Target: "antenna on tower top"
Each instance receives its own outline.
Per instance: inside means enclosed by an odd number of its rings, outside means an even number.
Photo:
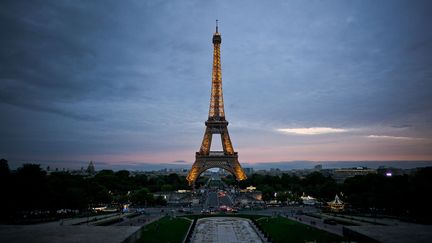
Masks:
[[[216,33],[218,33],[218,20],[216,18]]]

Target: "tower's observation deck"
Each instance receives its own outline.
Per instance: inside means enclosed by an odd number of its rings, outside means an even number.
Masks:
[[[190,186],[192,185],[201,173],[211,168],[221,168],[227,170],[235,176],[237,180],[242,180],[246,179],[246,176],[238,161],[238,157],[237,152],[234,151],[227,127],[229,122],[225,120],[225,114],[222,87],[221,62],[220,53],[220,47],[222,40],[220,33],[218,31],[218,26],[216,21],[216,31],[213,35],[212,41],[214,46],[213,61],[211,95],[208,120],[205,122],[206,128],[203,140],[199,152],[196,153],[196,159],[187,177]],[[213,134],[220,134],[221,136],[223,151],[210,151]]]

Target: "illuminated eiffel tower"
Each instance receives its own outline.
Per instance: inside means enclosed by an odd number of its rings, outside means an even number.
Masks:
[[[228,123],[225,118],[224,105],[223,101],[222,86],[221,67],[220,54],[221,36],[218,30],[218,24],[216,20],[216,32],[214,33],[212,41],[214,46],[213,60],[212,81],[211,95],[209,113],[208,119],[205,123],[206,127],[203,140],[199,152],[196,152],[196,159],[186,179],[188,180],[189,185],[193,185],[195,181],[201,173],[211,168],[221,168],[233,174],[238,181],[246,179],[245,173],[241,167],[238,158],[238,154],[234,151],[227,127]],[[222,143],[223,151],[210,151],[213,134],[220,134]]]

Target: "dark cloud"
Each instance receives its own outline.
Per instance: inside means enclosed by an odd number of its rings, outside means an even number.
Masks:
[[[9,114],[7,118],[0,120],[0,133],[9,135],[0,152],[11,157],[30,157],[35,154],[74,156],[78,154],[129,153],[171,152],[181,150],[192,150],[190,158],[171,158],[190,160],[200,141],[208,107],[211,72],[212,45],[210,41],[215,19],[220,19],[222,36],[222,57],[225,103],[233,132],[246,135],[247,131],[257,131],[255,138],[238,139],[243,147],[252,146],[253,141],[280,140],[272,135],[275,128],[292,126],[363,127],[404,127],[405,137],[420,134],[431,138],[432,102],[432,34],[430,28],[432,4],[428,1],[364,1],[360,2],[342,1],[304,3],[303,1],[250,2],[152,1],[1,1],[0,7],[0,112]],[[42,130],[46,144],[37,143]],[[33,124],[17,122],[29,118]],[[33,148],[32,152],[23,148],[24,144]]]
[[[97,121],[101,120],[101,118],[90,116],[92,115],[79,114],[65,110],[64,108],[58,108],[54,107],[46,106],[46,104],[38,104],[33,101],[34,102],[25,102],[26,99],[21,99],[15,95],[14,95],[10,93],[4,93],[0,92],[0,102],[3,103],[32,110],[42,112],[46,112],[55,114],[70,118],[79,120],[92,121]]]

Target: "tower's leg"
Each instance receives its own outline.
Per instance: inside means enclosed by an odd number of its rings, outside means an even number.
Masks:
[[[237,181],[245,180],[247,177],[239,162],[236,157],[235,161],[231,161],[232,165],[234,172],[233,172],[235,176]]]
[[[200,154],[204,155],[208,155],[209,154],[212,140],[212,134],[210,130],[211,129],[207,127],[205,131],[201,147],[200,148]]]
[[[234,150],[231,141],[228,131],[229,130],[225,127],[222,132],[221,135],[221,137],[223,149],[225,153],[230,155],[234,154]]]
[[[189,186],[194,186],[195,182],[198,177],[202,172],[201,173],[202,167],[202,161],[196,159],[193,165],[186,178],[188,182]]]

